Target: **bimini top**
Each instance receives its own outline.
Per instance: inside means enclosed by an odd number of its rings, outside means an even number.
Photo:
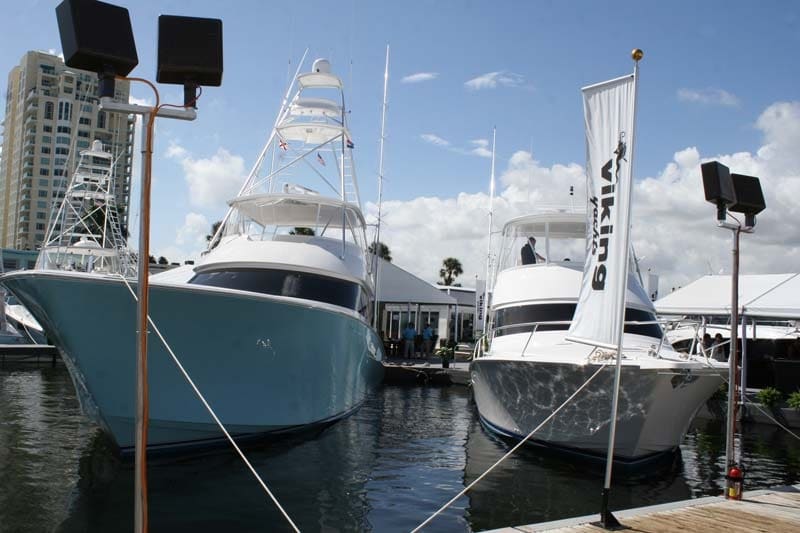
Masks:
[[[301,88],[336,88],[341,89],[343,85],[341,79],[331,72],[330,62],[326,59],[321,58],[314,61],[311,72],[298,75],[296,79]]]
[[[570,212],[553,212],[551,213],[541,213],[525,215],[510,220],[504,225],[503,235],[511,236],[513,234],[536,235],[548,235],[552,238],[586,238],[586,214]]]
[[[352,227],[365,227],[365,221],[359,207],[335,198],[320,196],[314,194],[270,193],[263,193],[237,197],[229,202],[230,206],[262,226],[284,226],[342,228],[343,222]],[[344,222],[342,217],[343,208],[346,216]]]

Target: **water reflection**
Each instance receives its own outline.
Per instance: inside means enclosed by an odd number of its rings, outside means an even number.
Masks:
[[[355,415],[324,430],[293,437],[261,442],[246,448],[249,459],[303,531],[407,531],[415,527],[503,455],[513,445],[488,434],[478,422],[468,389],[460,387],[385,387],[375,393]],[[64,368],[0,368],[0,531],[40,531],[83,532],[132,531],[133,524],[133,467],[116,459],[106,438],[82,416]],[[551,455],[535,447],[519,451],[429,525],[426,531],[464,531],[488,529],[587,514],[598,511],[603,465]],[[208,454],[152,459],[149,473],[150,523],[153,531],[286,531],[285,521],[235,454],[226,448]],[[679,453],[645,471],[616,473],[611,507],[618,509],[721,493],[724,455],[724,427],[718,422],[699,422],[693,427]],[[800,482],[800,446],[778,429],[767,426],[747,426],[745,434],[745,457],[748,489]]]

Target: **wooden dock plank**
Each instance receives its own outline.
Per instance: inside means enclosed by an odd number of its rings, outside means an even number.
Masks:
[[[627,531],[646,533],[723,533],[791,533],[800,532],[800,485],[792,487],[747,493],[742,501],[725,500],[721,497],[686,501],[645,508],[614,512],[618,519],[627,527]],[[547,523],[507,528],[501,531],[569,533],[598,533],[605,530],[591,523],[598,520],[598,514],[583,517]]]

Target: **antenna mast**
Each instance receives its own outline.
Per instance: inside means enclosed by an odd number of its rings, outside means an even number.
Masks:
[[[483,322],[482,327],[485,335],[488,322],[488,303],[489,279],[491,271],[493,215],[493,204],[495,189],[495,157],[496,135],[496,125],[493,129],[492,152],[490,187],[489,210],[489,224],[486,267],[486,281],[484,285],[483,314]]]
[[[386,122],[387,100],[389,72],[389,46],[387,43],[385,64],[383,97],[382,110],[379,160],[378,183],[378,204],[377,224],[374,243],[373,247],[374,285],[375,294],[374,301],[373,326],[377,329],[378,321],[379,290],[378,281],[378,268],[379,264],[378,259],[380,240],[381,215],[382,203],[382,194],[384,163],[385,127]]]

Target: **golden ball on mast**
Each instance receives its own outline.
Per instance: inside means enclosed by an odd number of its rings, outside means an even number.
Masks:
[[[642,50],[637,48],[636,48],[632,50],[631,55],[633,60],[638,62],[638,61],[642,59],[644,54]]]

